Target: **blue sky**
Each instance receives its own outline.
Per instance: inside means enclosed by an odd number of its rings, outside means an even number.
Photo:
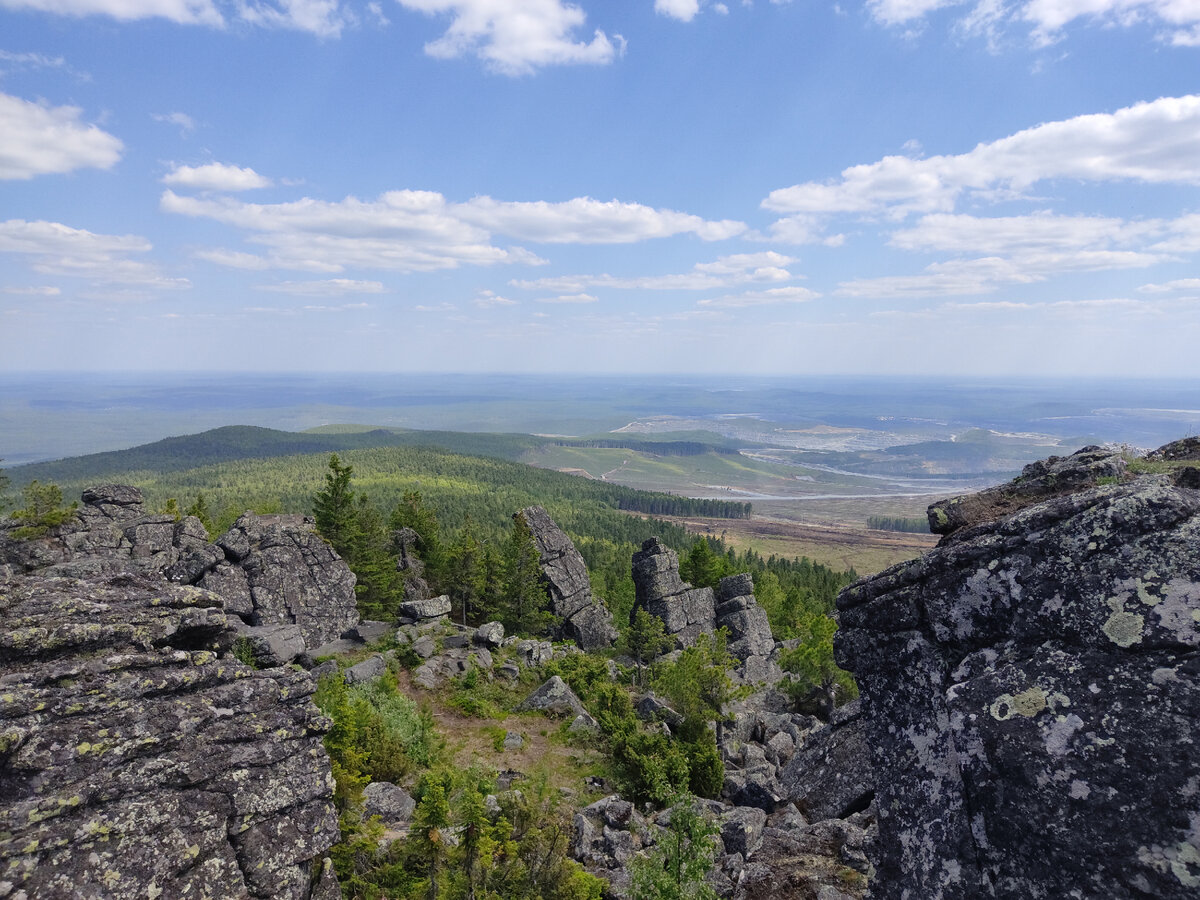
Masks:
[[[724,0],[0,0],[0,369],[420,371],[1195,375],[1200,331],[1200,0],[842,0],[836,3]]]

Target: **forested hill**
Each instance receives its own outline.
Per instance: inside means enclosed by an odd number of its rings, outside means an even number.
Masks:
[[[737,449],[715,434],[711,443],[688,434],[689,440],[669,441],[614,437],[576,439],[525,434],[417,430],[355,426],[327,426],[303,432],[289,432],[254,426],[226,426],[192,435],[172,437],[127,449],[14,467],[8,473],[18,487],[33,480],[70,484],[110,480],[120,473],[138,472],[169,473],[234,461],[388,447],[420,447],[437,448],[455,453],[514,461],[529,451],[545,446],[622,448],[661,456],[689,456],[705,454],[736,455]],[[642,511],[669,513],[667,509],[646,509]]]
[[[168,438],[131,448],[15,467],[8,472],[17,485],[36,479],[43,482],[74,483],[106,478],[116,473],[138,471],[163,473],[180,471],[242,459],[264,459],[301,454],[341,452],[354,449],[409,446],[431,446],[465,454],[514,459],[521,453],[545,443],[545,439],[530,435],[387,429],[364,429],[349,431],[290,432],[252,426],[226,426],[195,434]]]

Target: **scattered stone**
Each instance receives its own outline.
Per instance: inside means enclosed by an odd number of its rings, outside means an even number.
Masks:
[[[673,727],[680,725],[684,721],[684,717],[668,705],[665,700],[649,692],[641,698],[634,705],[635,712],[643,721],[661,721]]]
[[[476,631],[473,637],[475,643],[492,648],[496,648],[500,647],[504,639],[505,630],[503,624],[496,621],[482,624]]]
[[[387,663],[383,656],[376,654],[361,662],[344,670],[346,683],[351,685],[368,682],[384,674],[387,669]]]
[[[383,639],[393,631],[394,626],[390,622],[362,620],[351,631],[351,635],[357,640],[367,644],[371,644]]]
[[[503,747],[504,751],[515,751],[521,749],[524,745],[524,738],[519,732],[507,731],[503,743]]]
[[[726,854],[740,854],[743,858],[747,858],[760,848],[763,840],[763,831],[768,815],[761,809],[753,807],[736,807],[722,815],[720,826],[720,836]]]
[[[444,649],[456,649],[470,646],[471,642],[471,638],[466,634],[460,633],[448,634],[443,638],[442,645]]]
[[[365,787],[363,793],[363,819],[378,815],[385,826],[395,829],[405,828],[411,820],[416,804],[415,799],[403,788],[388,782],[372,782]]]
[[[515,681],[520,678],[520,668],[511,662],[508,662],[501,665],[496,671],[496,675],[507,680]]]
[[[429,635],[421,635],[412,644],[413,651],[420,659],[428,659],[435,655],[437,651],[437,647],[435,639]]]
[[[570,688],[559,676],[555,675],[541,685],[516,707],[516,711],[538,710],[557,717],[574,717],[586,714],[583,704]]]
[[[412,600],[401,603],[398,610],[401,617],[409,618],[417,621],[443,618],[449,615],[451,608],[451,602],[448,595],[441,595],[433,598]]]

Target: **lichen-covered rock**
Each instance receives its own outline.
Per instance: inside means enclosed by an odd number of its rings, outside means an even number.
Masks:
[[[1062,495],[1100,484],[1102,479],[1117,479],[1126,471],[1126,462],[1119,452],[1094,446],[1088,446],[1065,458],[1055,456],[1026,465],[1018,478],[1007,484],[974,493],[936,502],[927,509],[930,531],[935,534],[949,535],[963,528],[996,520],[1051,497]]]
[[[305,649],[304,637],[299,627],[295,625],[275,625],[271,626],[244,626],[240,629],[239,640],[244,641],[253,656],[256,666],[262,668],[285,665],[296,659]]]
[[[367,819],[373,816],[379,816],[382,822],[387,826],[395,828],[407,827],[415,810],[416,801],[405,789],[388,782],[372,782],[363,790],[363,818]]]
[[[166,578],[169,582],[201,586],[226,598],[226,610],[253,626],[298,625],[309,649],[334,640],[358,621],[354,590],[355,576],[328,544],[316,534],[312,520],[299,516],[259,516],[248,512],[211,545],[202,524],[194,516],[175,521],[174,517],[145,513],[139,488],[122,485],[100,485],[83,491],[83,503],[74,518],[43,537],[27,540],[13,540],[10,527],[0,527],[0,564],[15,573],[38,572],[44,576],[89,577],[127,571]]]
[[[236,636],[216,594],[127,573],[91,579],[19,577],[0,584],[0,852],[6,864],[0,883],[6,896],[48,898],[104,897],[327,898],[337,895],[336,882],[323,854],[339,838],[330,765],[320,739],[328,724],[310,700],[314,685],[307,673],[281,669],[257,672],[221,654]]]
[[[593,596],[588,572],[582,556],[568,537],[541,506],[530,506],[521,511],[539,550],[542,579],[549,595],[552,613],[562,621],[563,636],[572,639],[583,649],[591,650],[611,646],[617,637],[610,613],[603,603]]]
[[[930,554],[849,586],[838,599],[841,627],[835,643],[839,663],[853,672],[862,691],[864,716],[876,774],[879,829],[875,898],[1075,897],[1092,898],[1195,898],[1200,891],[1200,754],[1195,738],[1200,705],[1200,492],[1157,475],[1055,496],[1003,518],[960,530]],[[1093,450],[1084,469],[1107,463]]]

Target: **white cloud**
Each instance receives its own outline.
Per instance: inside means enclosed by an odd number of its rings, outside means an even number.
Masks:
[[[265,258],[251,254],[233,250],[217,249],[198,250],[193,255],[197,258],[227,267],[248,270],[264,270],[272,268],[272,263]]]
[[[699,12],[700,7],[699,0],[655,0],[654,8],[658,14],[670,17],[685,22],[690,22]]]
[[[265,258],[269,266],[336,273],[351,265],[417,271],[502,263],[540,264],[543,260],[521,247],[500,248],[492,244],[493,231],[520,239],[557,243],[626,243],[683,233],[695,233],[705,240],[743,229],[742,223],[708,222],[695,216],[616,201],[601,203],[584,197],[560,203],[507,203],[480,196],[465,203],[449,203],[440,193],[424,191],[391,191],[370,202],[349,197],[337,203],[307,199],[281,204],[251,204],[229,197],[185,197],[167,189],[159,202],[163,211],[214,219],[252,232],[251,241],[270,248]],[[202,258],[239,268],[262,268],[253,255],[209,249]]]
[[[21,287],[9,286],[0,288],[0,293],[11,295],[28,296],[43,296],[47,297],[58,296],[61,294],[61,288],[50,286],[37,286]]]
[[[978,0],[957,26],[966,33],[985,34],[993,42],[998,32],[1011,23],[1020,22],[1030,26],[1030,36],[1035,44],[1045,45],[1061,39],[1063,28],[1079,19],[1088,19],[1106,26],[1127,27],[1150,20],[1168,28],[1167,39],[1176,45],[1193,46],[1200,42],[1200,7],[1192,0],[1025,0],[1021,3],[1002,0]],[[967,0],[868,0],[867,7],[875,21],[888,26],[910,26],[933,12],[944,8],[967,5]]]
[[[586,304],[598,302],[598,298],[592,295],[585,293],[577,293],[579,294],[563,295],[553,297],[537,298],[535,302],[547,304]]]
[[[176,165],[174,169],[162,178],[162,182],[169,185],[207,191],[234,192],[269,187],[273,182],[268,178],[259,174],[249,167],[241,167],[214,162],[198,166]]]
[[[151,118],[155,121],[174,125],[180,128],[181,135],[186,136],[192,133],[196,127],[196,123],[192,117],[182,112],[173,112],[164,114],[152,114]]]
[[[700,300],[697,305],[711,309],[722,308],[742,308],[756,306],[765,306],[806,302],[821,295],[817,292],[798,286],[788,286]]]
[[[902,249],[921,251],[936,250],[960,253],[986,253],[1002,256],[1034,252],[1044,253],[1083,250],[1095,250],[1134,245],[1162,233],[1165,227],[1162,221],[1130,222],[1117,218],[1057,215],[1043,212],[1030,215],[1003,217],[980,217],[958,214],[933,214],[922,217],[915,227],[894,232],[888,244]]]
[[[299,296],[339,296],[349,294],[376,294],[384,292],[384,286],[381,282],[346,279],[329,279],[325,280],[300,282],[294,281],[287,281],[275,284],[258,286],[260,290],[291,294]]]
[[[239,17],[250,24],[308,32],[319,37],[338,37],[348,21],[348,14],[341,8],[339,0],[277,0],[277,4],[262,2],[249,3],[244,1],[239,3]]]
[[[728,220],[709,221],[693,215],[614,200],[605,202],[586,197],[576,198],[563,202],[501,202],[486,196],[481,196],[454,207],[455,212],[462,220],[521,239],[547,243],[580,243],[584,244],[631,243],[646,239],[691,233],[705,241],[724,240],[746,231],[745,223]]]
[[[834,293],[839,296],[871,298],[893,298],[971,295],[990,293],[1007,284],[1026,284],[1044,281],[1051,276],[1071,271],[1100,271],[1114,269],[1147,267],[1164,261],[1161,255],[1127,250],[1071,250],[1063,252],[1045,252],[1021,254],[1011,258],[991,257],[940,262],[927,266],[922,274],[862,279],[841,282]]]
[[[40,174],[63,173],[86,167],[109,169],[122,157],[123,145],[119,139],[95,126],[80,122],[81,109],[69,106],[53,107],[37,104],[0,92],[0,179],[27,179]]]
[[[690,272],[686,273],[621,278],[606,274],[561,276],[534,280],[513,280],[513,287],[566,291],[581,291],[588,287],[604,287],[639,290],[708,290],[727,287],[750,282],[780,282],[795,278],[785,267],[795,262],[793,258],[771,251],[760,253],[727,255],[713,262],[696,264]]]
[[[80,17],[92,15],[106,15],[121,21],[128,21],[150,18],[164,18],[180,24],[202,24],[221,27],[223,19],[212,0],[0,0],[0,6],[12,9],[29,9],[57,15]]]
[[[154,265],[129,257],[151,251],[152,245],[145,239],[135,235],[106,235],[73,228],[56,222],[15,220],[0,222],[0,253],[12,253],[29,259],[32,269],[43,274],[90,278],[95,282],[132,285],[145,288],[164,289],[185,288],[191,286],[186,279],[164,277]]]
[[[518,305],[518,301],[507,298],[497,294],[489,290],[481,290],[473,302],[476,307],[484,309],[500,306],[511,306]]]
[[[1174,280],[1164,283],[1146,284],[1139,287],[1138,291],[1142,293],[1166,293],[1178,291],[1200,291],[1200,278],[1187,278]]]
[[[66,62],[64,57],[60,56],[51,57],[41,53],[33,52],[16,52],[4,50],[0,50],[0,62],[7,63],[19,68],[66,68]]]
[[[898,218],[912,212],[950,212],[964,192],[1023,192],[1039,180],[1066,178],[1088,181],[1137,181],[1147,183],[1200,184],[1200,96],[1192,95],[1140,103],[1111,113],[1093,114],[1039,125],[990,143],[983,143],[964,154],[916,159],[897,155],[843,170],[840,181],[804,183],[773,191],[762,204],[766,209],[785,214],[851,213],[869,216],[888,215]]]
[[[309,199],[277,204],[249,204],[230,197],[208,198],[182,197],[167,189],[160,200],[163,211],[217,220],[251,232],[250,240],[268,248],[266,259],[271,267],[337,273],[348,267],[376,268],[411,272],[503,263],[537,263],[539,258],[520,248],[504,249],[491,245],[489,232],[458,219],[440,193],[394,190],[371,202],[351,197],[334,203]],[[248,255],[226,253],[224,260],[209,250],[206,258],[241,268],[257,266]]]
[[[575,31],[584,25],[587,16],[580,7],[557,0],[397,0],[406,8],[430,14],[451,14],[453,18],[445,35],[425,46],[426,53],[436,58],[454,58],[474,54],[493,70],[506,75],[523,75],[548,65],[609,63],[624,47],[624,39],[614,34],[614,41],[598,28],[590,42],[575,40]]]

